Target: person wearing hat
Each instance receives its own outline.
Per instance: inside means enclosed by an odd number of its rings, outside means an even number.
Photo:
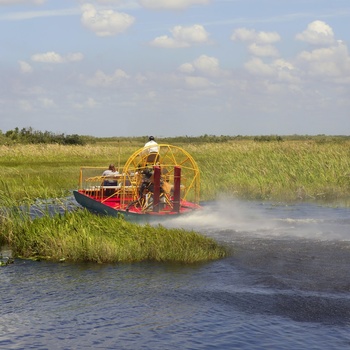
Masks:
[[[143,146],[148,149],[148,153],[158,153],[159,151],[158,144],[155,140],[153,136],[149,136],[148,142]],[[153,146],[149,148],[147,148],[150,146]]]
[[[159,149],[158,144],[155,140],[153,136],[149,136],[148,141],[144,146],[144,151],[142,152],[142,156],[147,156],[148,154],[147,161],[147,162],[151,162],[158,161],[159,157],[159,153],[158,155]]]

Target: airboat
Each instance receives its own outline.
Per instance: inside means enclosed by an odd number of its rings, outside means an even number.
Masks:
[[[76,201],[82,206],[94,212],[118,217],[123,216],[126,220],[136,222],[153,222],[168,218],[173,218],[191,213],[201,208],[199,203],[200,187],[200,172],[196,163],[190,154],[182,148],[166,144],[158,144],[158,152],[151,152],[152,146],[139,149],[131,155],[123,167],[119,167],[117,174],[105,176],[101,175],[104,170],[100,167],[80,167],[79,188],[73,191]]]

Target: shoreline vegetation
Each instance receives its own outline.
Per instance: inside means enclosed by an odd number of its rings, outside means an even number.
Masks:
[[[41,214],[33,219],[23,207],[10,210],[0,218],[1,229],[0,238],[0,248],[2,243],[11,248],[12,256],[26,259],[30,259],[38,261],[43,260],[81,262],[112,263],[149,261],[166,262],[173,262],[190,264],[219,259],[226,256],[227,250],[212,239],[203,236],[193,231],[187,231],[180,229],[167,229],[162,226],[138,225],[128,222],[121,218],[117,219],[112,217],[96,215],[84,209],[75,211],[67,211],[51,215],[45,209]]]
[[[118,167],[122,167],[130,155],[144,144],[146,137],[124,138],[101,138],[70,136],[67,142],[35,142],[22,139],[16,133],[0,134],[0,208],[9,208],[0,215],[0,245],[10,245],[14,257],[42,259],[61,261],[127,262],[149,260],[191,263],[223,258],[228,254],[226,248],[208,238],[193,232],[132,224],[115,218],[97,216],[84,210],[52,215],[45,211],[40,217],[33,219],[18,208],[34,203],[38,199],[57,199],[69,197],[77,187],[80,166],[108,166],[112,161]],[[168,143],[181,146],[194,157],[201,171],[201,201],[214,200],[223,196],[240,199],[283,202],[311,201],[344,206],[350,206],[350,136],[282,136],[236,137],[204,135],[200,137],[157,138],[157,143]],[[80,140],[77,144],[71,140]]]

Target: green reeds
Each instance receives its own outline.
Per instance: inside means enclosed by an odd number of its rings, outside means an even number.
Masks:
[[[270,142],[256,142],[252,140],[242,140],[213,143],[186,144],[182,146],[195,158],[201,171],[201,200],[211,200],[223,194],[243,198],[263,200],[294,201],[304,200],[349,201],[350,195],[350,142],[345,140],[341,142],[321,142],[303,139],[298,141]],[[26,145],[0,146],[0,178],[9,187],[12,198],[19,200],[30,198],[58,198],[71,195],[71,190],[77,188],[78,184],[79,169],[81,165],[106,166],[111,162],[122,166],[133,152],[142,145],[124,143],[117,147],[113,144],[97,143],[93,145],[79,146],[45,145]]]
[[[211,199],[223,194],[240,198],[289,201],[312,200],[334,201],[347,202],[350,197],[350,142],[336,143],[318,143],[314,141],[298,141],[259,143],[252,141],[237,141],[224,144],[209,144],[193,149],[193,156],[200,164],[202,185],[201,189],[202,199]]]
[[[32,219],[28,212],[28,208],[18,207],[7,197],[1,200],[2,212],[0,218],[0,246],[6,244],[12,251],[12,257],[18,257],[36,259],[47,259],[57,261],[91,262],[104,263],[148,261],[161,261],[189,263],[199,262],[223,258],[227,253],[224,247],[220,246],[213,240],[197,233],[178,229],[167,229],[162,226],[155,227],[148,225],[142,226],[130,223],[124,220],[106,216],[98,216],[85,210],[80,210],[72,212],[67,211],[61,214],[50,215],[48,210],[44,209],[37,218]]]
[[[12,198],[17,200],[24,201],[29,198],[33,199],[42,198],[59,198],[71,195],[73,189],[78,188],[79,174],[79,169],[81,165],[102,166],[107,167],[112,161],[118,167],[122,167],[130,155],[139,147],[126,145],[122,147],[100,145],[72,146],[67,146],[52,144],[24,145],[20,144],[10,146],[0,146],[0,178],[9,188]],[[0,183],[0,190],[3,188]]]

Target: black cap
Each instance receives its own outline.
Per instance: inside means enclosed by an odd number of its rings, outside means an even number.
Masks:
[[[154,140],[154,137],[153,136],[149,136],[149,141]]]

